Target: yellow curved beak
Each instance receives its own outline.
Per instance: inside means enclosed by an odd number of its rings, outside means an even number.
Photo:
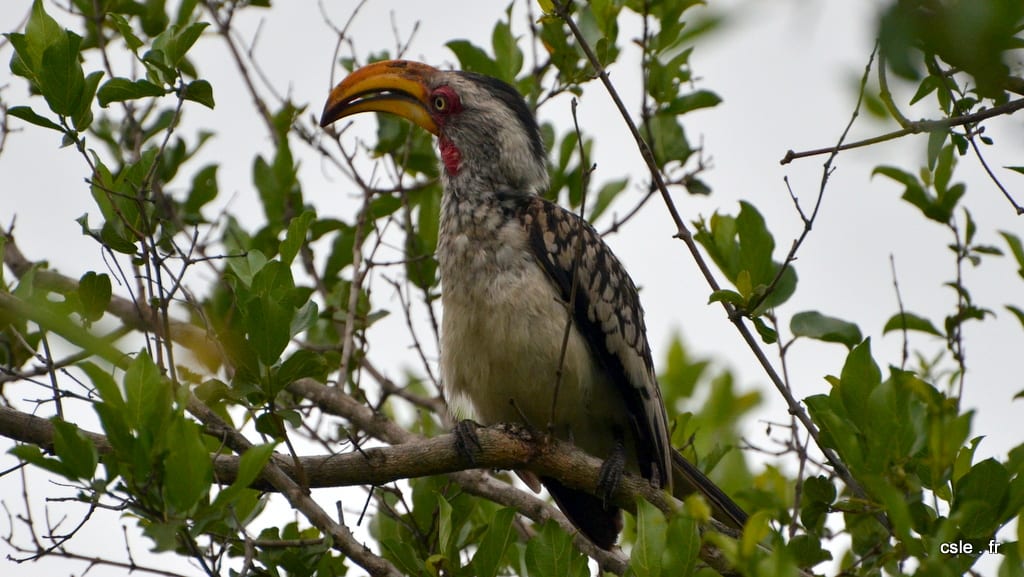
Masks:
[[[324,127],[342,118],[356,114],[371,111],[391,113],[405,118],[433,134],[438,135],[438,127],[429,113],[429,80],[438,70],[426,64],[402,60],[389,60],[371,64],[354,71],[331,91],[321,117],[320,124]]]

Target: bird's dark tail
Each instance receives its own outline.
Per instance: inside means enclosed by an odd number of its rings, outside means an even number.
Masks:
[[[588,493],[567,487],[552,477],[540,477],[541,481],[560,509],[573,524],[592,542],[600,548],[608,550],[613,547],[623,526],[622,513],[618,507],[610,504],[606,505],[603,500]]]
[[[695,466],[688,461],[682,454],[673,449],[672,454],[673,486],[673,493],[679,499],[694,493],[700,493],[713,509],[713,517],[719,521],[736,529],[742,529],[747,519],[747,514],[725,493]]]
[[[570,488],[551,477],[540,477],[541,482],[555,501],[559,508],[580,532],[596,545],[607,550],[615,545],[623,525],[621,509],[613,505],[607,504],[600,498],[585,492]],[[693,493],[700,493],[712,508],[714,518],[727,525],[738,530],[742,529],[747,520],[747,514],[721,489],[677,451],[672,449],[673,495],[681,499]]]

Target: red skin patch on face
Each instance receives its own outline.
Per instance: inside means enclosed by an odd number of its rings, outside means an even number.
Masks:
[[[441,136],[439,141],[441,156],[446,172],[450,175],[456,175],[459,171],[461,167],[461,153],[455,145],[448,138]]]
[[[451,140],[444,136],[443,128],[450,116],[460,113],[462,109],[461,101],[458,95],[450,86],[445,85],[437,88],[431,93],[431,110],[435,121],[442,131],[439,140],[442,161],[446,171],[450,175],[456,175],[461,167],[461,153]]]

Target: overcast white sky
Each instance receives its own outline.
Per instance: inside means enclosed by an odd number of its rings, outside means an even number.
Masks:
[[[786,175],[803,202],[814,201],[824,159],[804,160],[783,168],[778,162],[787,151],[832,145],[852,112],[856,84],[871,49],[877,2],[784,0],[763,2],[711,1],[718,10],[741,6],[744,12],[716,40],[698,45],[692,61],[702,86],[724,97],[722,106],[686,117],[684,123],[692,143],[703,141],[714,167],[703,176],[715,191],[708,199],[677,194],[677,203],[687,221],[718,210],[735,214],[738,200],[750,200],[762,211],[776,237],[778,259],[802,226],[781,180]],[[817,310],[853,321],[872,339],[876,358],[898,365],[901,342],[897,335],[881,336],[881,325],[897,309],[888,257],[894,256],[904,303],[909,310],[938,319],[953,306],[954,294],[940,284],[954,276],[952,257],[934,248],[948,242],[947,231],[920,218],[917,210],[899,200],[901,189],[886,179],[870,179],[871,167],[884,162],[915,171],[923,161],[923,136],[840,156],[818,221],[797,262],[800,283],[796,296],[779,312],[784,319],[801,310]],[[673,227],[661,204],[656,200],[611,243],[642,289],[650,338],[659,362],[672,333],[679,331],[695,354],[711,357],[735,370],[742,388],[760,390],[767,402],[745,429],[752,441],[765,443],[763,420],[788,421],[785,408],[718,305],[706,305],[708,290],[681,243],[672,240]],[[82,236],[75,218],[94,211],[81,158],[71,149],[59,149],[56,134],[34,128],[11,134],[0,160],[0,222],[5,228],[16,218],[15,236],[28,258],[43,259],[70,277],[105,268],[95,244]],[[964,403],[978,409],[972,435],[986,435],[980,456],[1002,455],[1024,438],[1010,396],[1023,388],[1018,358],[1024,348],[1024,332],[1001,304],[1021,301],[1022,285],[1009,259],[991,259],[978,270],[966,269],[966,281],[977,303],[998,313],[1000,318],[968,327],[968,375]],[[219,177],[222,195],[234,195],[233,208],[255,228],[262,217],[250,179],[253,152],[269,153],[270,144],[219,38],[201,39],[196,61],[201,74],[215,85],[216,111],[194,106],[186,113],[189,126],[205,125],[218,133],[204,154],[222,164]],[[272,12],[254,11],[237,23],[247,40],[260,27],[256,56],[277,88],[317,114],[330,87],[334,38],[313,2],[278,2]],[[505,2],[410,2],[369,1],[351,31],[359,54],[394,48],[393,24],[403,39],[421,22],[408,56],[441,66],[457,63],[443,43],[459,36],[489,47],[491,23],[504,11]],[[580,121],[596,138],[597,181],[643,172],[640,159],[603,93],[594,85],[580,102]],[[981,227],[981,242],[1000,245],[995,229],[1024,233],[1021,221],[969,156],[957,176],[970,184],[966,203]],[[828,391],[823,375],[838,374],[846,348],[808,342],[792,347],[789,367],[797,398]],[[324,215],[351,216],[354,205],[337,175],[306,154],[300,174],[306,196]],[[992,166],[1022,164],[1021,117],[993,121],[987,133],[997,142],[987,158]],[[5,102],[43,107],[42,99],[29,99],[22,79],[12,79],[6,67],[11,49],[0,50],[0,84]],[[405,328],[396,314],[375,336],[395,342],[396,361],[390,369],[396,377],[416,360],[403,358]],[[81,574],[84,566],[53,561],[28,566],[0,563],[6,575]],[[92,524],[95,545],[76,540],[73,548],[123,551],[120,523],[110,516],[109,531]],[[639,107],[635,65],[613,68],[613,79],[633,110]],[[26,0],[0,11],[0,31],[13,31],[31,3]],[[564,123],[570,118],[568,99],[546,105],[542,117]],[[341,23],[356,2],[324,2],[335,21]],[[854,139],[889,129],[862,118],[851,134]],[[19,478],[0,478],[0,493],[6,501],[20,490]],[[1023,177],[1007,172],[1002,179],[1024,201]],[[911,345],[936,351],[941,343],[916,335]],[[358,132],[372,135],[373,121],[368,116],[357,121]],[[30,398],[37,392],[8,390],[9,399]],[[99,567],[91,575],[122,575],[122,571]],[[10,457],[0,456],[0,471],[14,463]],[[926,116],[932,111],[921,108],[908,116]],[[36,498],[51,490],[37,483]],[[325,504],[338,497],[325,493]]]

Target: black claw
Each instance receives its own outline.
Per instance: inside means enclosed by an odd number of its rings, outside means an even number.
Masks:
[[[472,420],[466,419],[456,423],[453,433],[455,437],[456,450],[472,465],[476,465],[476,461],[475,452],[483,450],[476,432],[480,425]]]
[[[621,443],[617,443],[614,450],[604,462],[600,470],[597,488],[597,496],[601,498],[606,509],[621,481],[624,473],[626,461],[625,450]]]

